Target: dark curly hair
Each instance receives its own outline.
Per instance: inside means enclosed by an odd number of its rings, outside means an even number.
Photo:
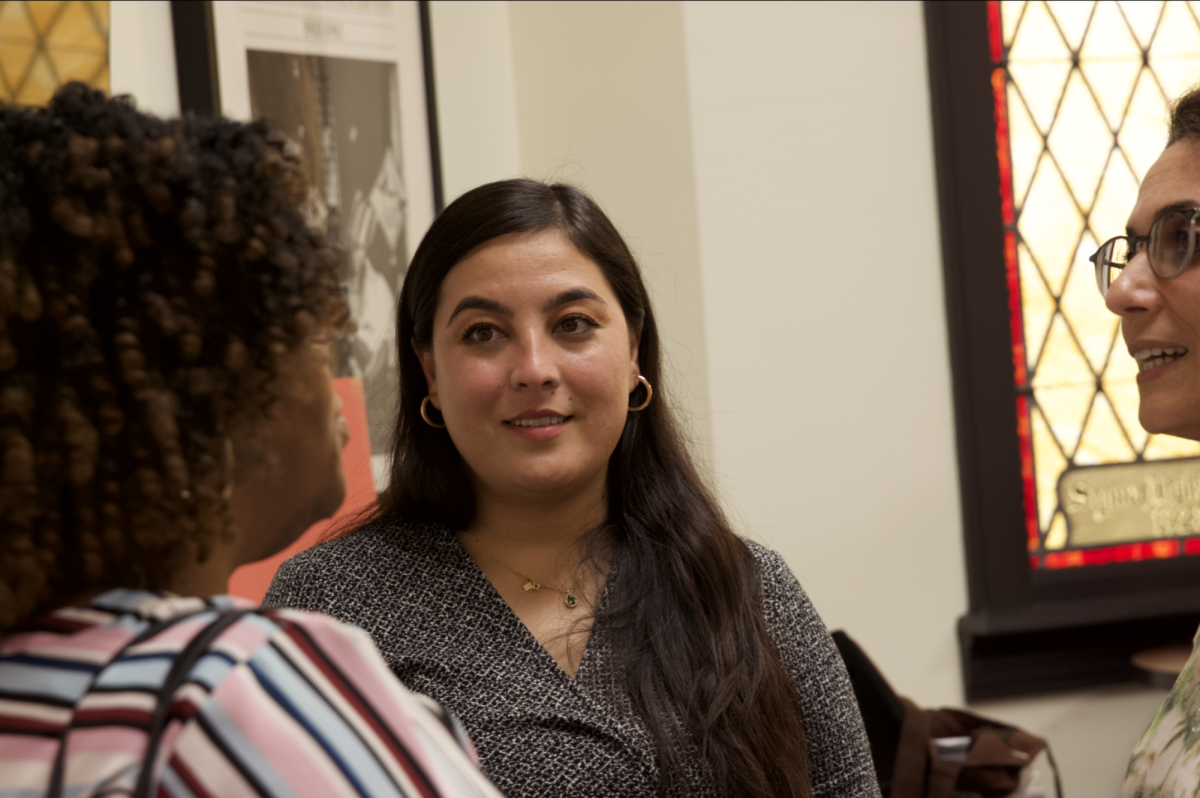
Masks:
[[[1181,140],[1200,141],[1200,84],[1193,87],[1171,104],[1171,109],[1167,147]]]
[[[319,330],[342,330],[350,324],[338,280],[339,260],[322,234],[309,228],[298,209],[307,192],[301,166],[288,141],[269,124],[195,118],[166,121],[138,112],[128,98],[111,99],[76,82],[61,89],[46,108],[0,108],[0,635],[56,604],[104,587],[160,588],[188,562],[205,560],[215,540],[228,533],[228,506],[222,491],[230,480],[226,439],[250,431],[269,409],[281,360]]]

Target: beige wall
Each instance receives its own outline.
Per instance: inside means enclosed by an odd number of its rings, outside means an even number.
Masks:
[[[723,499],[742,531],[782,551],[830,626],[849,629],[899,689],[925,705],[962,703],[953,622],[966,608],[921,7],[919,3],[513,3],[433,1],[433,33],[447,198],[484,182],[518,174],[571,180],[586,186],[615,218],[645,264],[700,454],[709,460]],[[1135,687],[1119,687],[976,707],[1050,737],[1071,796],[1115,795],[1129,750],[1163,693]],[[141,106],[169,114],[178,104],[172,84],[159,78],[173,68],[167,3],[113,3],[113,90],[137,93]]]
[[[141,110],[163,116],[175,116],[180,114],[170,7],[168,0],[112,0],[110,4],[110,87],[112,95],[129,94],[135,98]]]
[[[966,605],[930,128],[920,16],[912,5],[717,4],[685,3],[701,236],[715,446],[724,495],[746,530],[783,553],[831,627],[843,627],[867,649],[899,687],[937,703],[961,701],[960,679],[953,651],[953,624]]]
[[[447,203],[473,187],[495,180],[518,176],[521,171],[513,65],[513,53],[508,4],[491,0],[457,0],[431,3],[431,28],[438,99],[444,194]]]

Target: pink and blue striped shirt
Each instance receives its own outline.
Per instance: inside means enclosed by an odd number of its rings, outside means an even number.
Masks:
[[[409,691],[394,678],[365,632],[313,612],[249,611],[215,636],[169,698],[169,711],[154,764],[153,795],[173,798],[312,797],[370,796],[374,798],[498,798],[499,794],[478,769],[474,750],[456,720],[432,700]],[[85,607],[65,607],[38,620],[33,626],[0,642],[0,798],[39,798],[46,793],[65,732],[63,795],[73,798],[133,794],[147,750],[148,732],[162,685],[178,654],[223,611],[252,606],[224,595],[205,600],[118,589],[104,594]],[[196,613],[132,646],[128,645],[155,623],[186,613]]]

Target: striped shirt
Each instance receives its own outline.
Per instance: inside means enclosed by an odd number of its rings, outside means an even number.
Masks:
[[[318,614],[290,610],[248,611],[214,637],[169,699],[169,710],[154,765],[156,795],[173,798],[314,797],[347,796],[445,798],[500,795],[477,768],[475,752],[456,720],[430,699],[408,691],[394,678],[365,632]],[[35,798],[46,794],[64,733],[66,737],[64,796],[132,795],[146,754],[152,715],[175,657],[225,609],[253,610],[251,604],[223,595],[206,600],[118,589],[101,595],[85,607],[63,608],[38,620],[34,626],[0,642],[0,798]],[[131,647],[131,642],[157,622],[198,611]]]

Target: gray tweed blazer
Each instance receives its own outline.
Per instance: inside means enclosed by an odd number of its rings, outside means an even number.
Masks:
[[[652,737],[631,706],[599,633],[591,637],[575,679],[571,679],[524,626],[445,527],[382,522],[302,552],[282,565],[264,601],[264,607],[289,607],[322,612],[365,629],[374,639],[387,662],[404,684],[439,701],[461,719],[475,743],[484,770],[509,798],[555,796],[655,796],[659,777]],[[820,619],[779,554],[747,541],[762,568],[766,620],[799,694],[814,793],[820,797],[876,798],[880,795],[861,718],[842,662]],[[697,751],[684,751],[688,783],[681,795],[716,796]]]

